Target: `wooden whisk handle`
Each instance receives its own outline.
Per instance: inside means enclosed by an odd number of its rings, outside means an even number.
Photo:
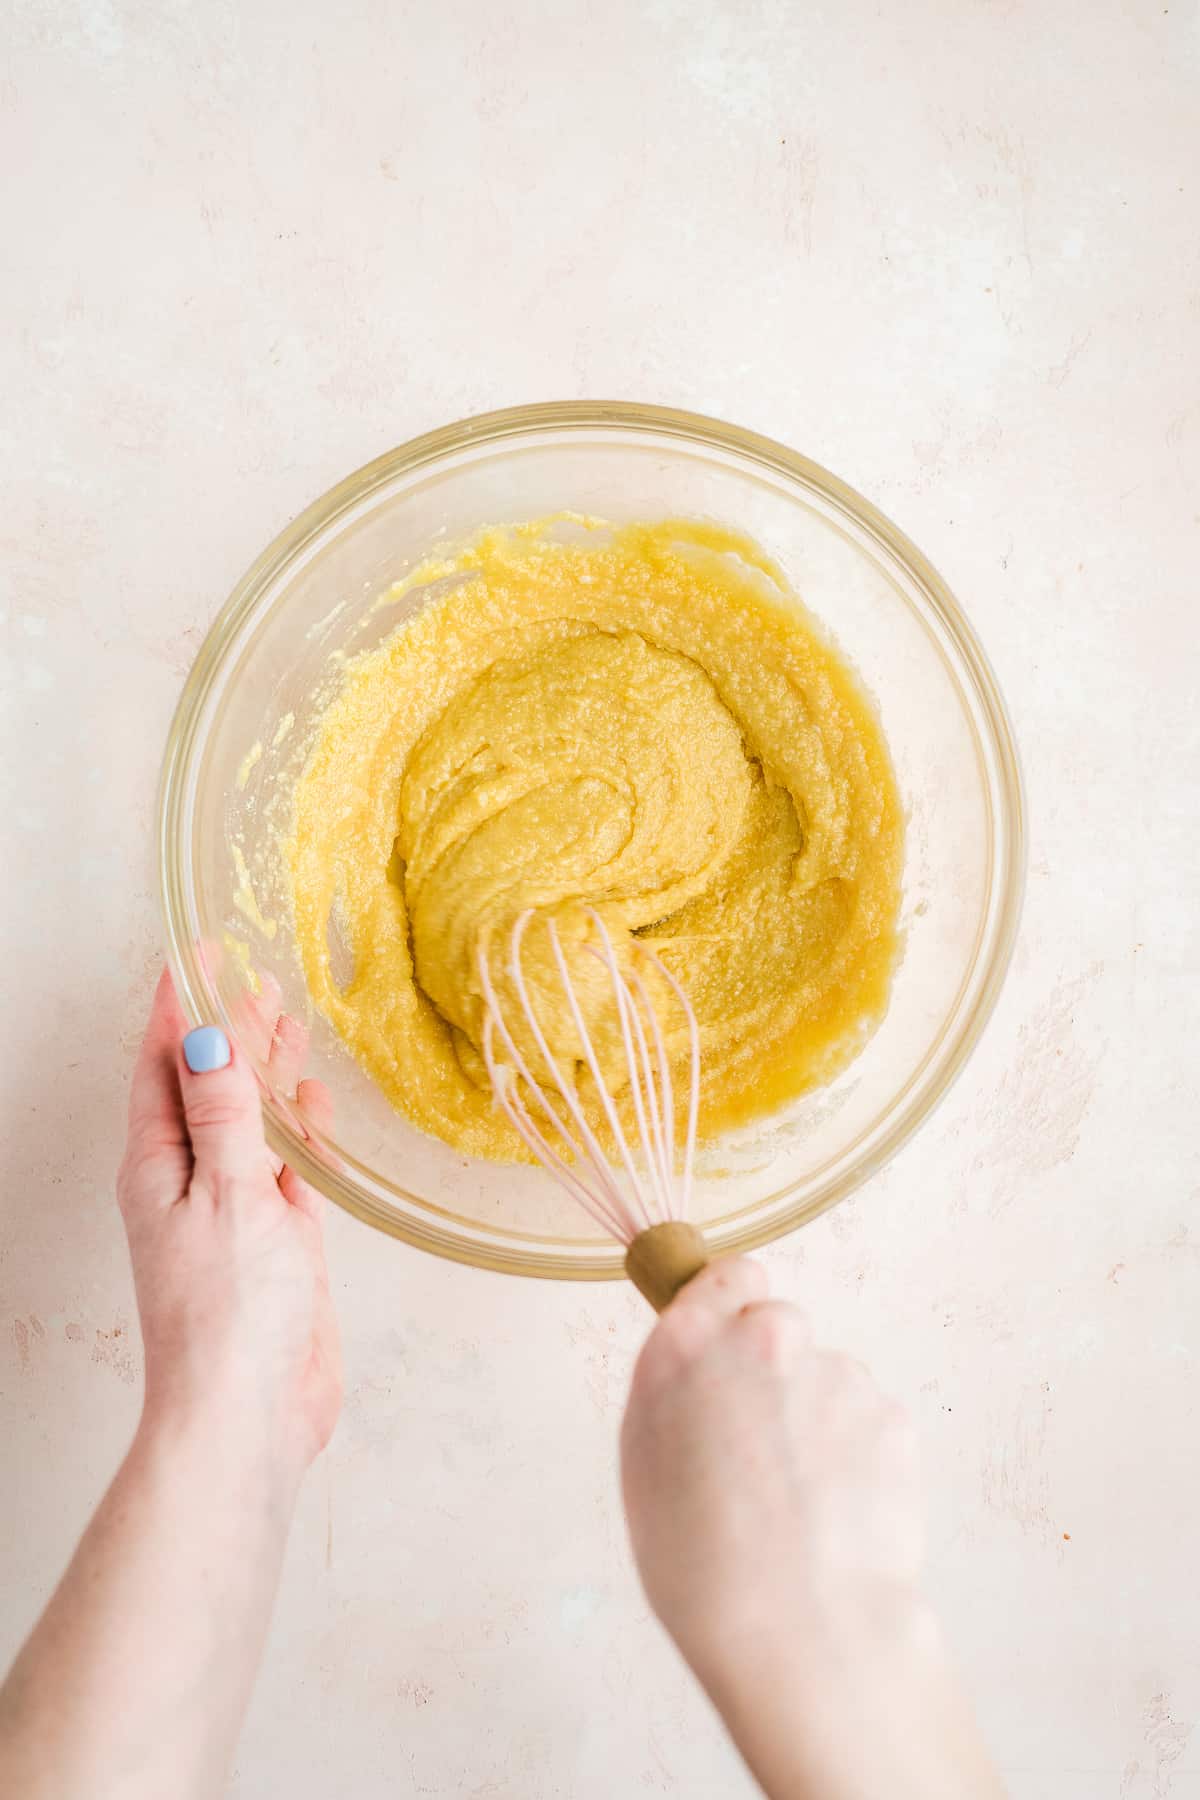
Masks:
[[[710,1260],[703,1236],[696,1227],[684,1221],[671,1220],[645,1229],[629,1244],[625,1258],[625,1268],[630,1279],[657,1312],[661,1312],[677,1294]]]

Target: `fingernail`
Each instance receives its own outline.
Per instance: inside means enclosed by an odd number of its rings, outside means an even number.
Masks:
[[[209,1025],[193,1029],[183,1039],[183,1054],[188,1067],[194,1073],[212,1072],[227,1066],[231,1059],[231,1048],[226,1034],[218,1027]]]

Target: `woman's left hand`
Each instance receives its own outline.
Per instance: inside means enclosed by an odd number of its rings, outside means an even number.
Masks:
[[[341,1357],[322,1243],[323,1197],[270,1154],[264,1139],[259,1089],[247,1055],[216,1026],[188,1032],[169,974],[163,972],[132,1084],[127,1147],[118,1177],[118,1196],[128,1236],[145,1349],[147,1422],[187,1426],[212,1421],[227,1452],[232,1434],[244,1434],[246,1454],[269,1454],[273,1471],[295,1483],[332,1434],[341,1402]],[[267,983],[258,997],[245,1002],[244,1033],[270,1066],[273,1083],[295,1097],[314,1129],[328,1128],[332,1105],[323,1083],[300,1079],[308,1041],[304,1027],[279,1010],[278,989]]]

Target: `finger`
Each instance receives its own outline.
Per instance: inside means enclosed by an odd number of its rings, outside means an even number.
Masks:
[[[733,1328],[739,1343],[754,1361],[776,1369],[790,1368],[813,1343],[812,1331],[806,1316],[789,1301],[767,1299],[745,1306],[737,1316]]]
[[[664,1315],[694,1314],[716,1322],[732,1317],[745,1307],[766,1298],[768,1278],[763,1265],[746,1257],[717,1257],[682,1288]]]
[[[259,1092],[249,1058],[241,1047],[232,1043],[220,1027],[206,1025],[188,1033],[180,1045],[177,1068],[185,1118],[195,1160],[195,1179],[211,1186],[241,1177],[259,1175],[266,1157]]]
[[[296,1096],[309,1045],[309,1035],[306,1027],[290,1015],[281,1012],[275,1020],[267,1065],[269,1078],[274,1090],[289,1097]]]
[[[326,1203],[323,1195],[303,1178],[289,1165],[285,1165],[278,1176],[278,1186],[285,1200],[312,1220],[323,1231]]]
[[[281,991],[279,984],[272,974],[257,974],[258,992],[244,991],[234,1004],[234,1024],[240,1040],[251,1057],[262,1064],[267,1063],[272,1046],[276,1023],[280,1013]]]
[[[838,1350],[825,1350],[820,1355],[821,1371],[826,1391],[845,1401],[878,1401],[880,1396],[873,1374],[867,1365],[859,1359]]]
[[[744,1258],[717,1258],[686,1284],[662,1314],[639,1359],[635,1379],[640,1385],[660,1379],[669,1380],[706,1350],[724,1328],[746,1306],[764,1298],[768,1278],[761,1265]]]
[[[306,1124],[316,1133],[327,1136],[333,1128],[334,1105],[331,1093],[325,1083],[315,1078],[307,1078],[297,1085],[297,1100]]]
[[[122,1203],[132,1195],[152,1197],[167,1206],[180,1197],[191,1171],[191,1154],[176,1066],[176,1047],[187,1025],[168,969],[162,969],[131,1082],[125,1167],[129,1171],[155,1168],[163,1177],[152,1184],[122,1182]]]
[[[305,1124],[315,1132],[323,1135],[331,1131],[333,1120],[333,1102],[331,1093],[324,1083],[313,1077],[298,1083],[297,1099]],[[298,1206],[319,1225],[323,1225],[326,1203],[323,1195],[289,1166],[282,1169],[279,1176],[279,1187],[289,1203]]]
[[[184,1141],[182,1110],[175,1065],[175,1046],[188,1027],[176,995],[170,971],[164,967],[158,980],[131,1085],[129,1115],[131,1127],[145,1121],[175,1120]]]
[[[297,1094],[300,1110],[313,1155],[328,1168],[336,1170],[341,1169],[341,1163],[330,1142],[334,1124],[334,1103],[329,1090],[324,1083],[314,1078],[308,1078],[299,1084]]]

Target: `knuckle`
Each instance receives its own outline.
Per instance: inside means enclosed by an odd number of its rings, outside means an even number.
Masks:
[[[246,1109],[239,1096],[227,1093],[218,1092],[195,1095],[189,1099],[186,1109],[186,1115],[189,1129],[203,1132],[227,1129],[241,1122],[245,1115]]]
[[[703,1329],[703,1321],[698,1320],[686,1309],[669,1307],[660,1317],[639,1356],[635,1369],[634,1388],[644,1393],[656,1392],[679,1381],[696,1362],[701,1353],[708,1334]]]
[[[117,1169],[115,1181],[116,1200],[121,1217],[127,1221],[142,1209],[148,1193],[155,1185],[156,1159],[144,1146],[131,1147],[126,1150]]]
[[[848,1399],[873,1389],[873,1380],[868,1369],[861,1361],[846,1353],[837,1351],[824,1352],[824,1373],[827,1387],[832,1394],[841,1399]]]
[[[767,1282],[765,1271],[760,1263],[743,1256],[718,1256],[709,1265],[703,1277],[709,1291],[725,1297],[732,1303],[746,1303],[762,1299],[766,1292]]]
[[[697,1350],[699,1338],[694,1318],[686,1309],[669,1307],[660,1317],[643,1350],[638,1367],[644,1365],[651,1374],[672,1374],[691,1360]]]
[[[802,1315],[793,1307],[785,1303],[769,1303],[749,1306],[741,1313],[738,1325],[739,1332],[755,1356],[769,1367],[782,1368],[790,1365],[803,1342],[805,1329]]]
[[[286,1013],[280,1013],[275,1023],[273,1035],[275,1041],[287,1049],[301,1051],[307,1048],[308,1038],[307,1028],[298,1020]]]
[[[220,1163],[207,1168],[198,1182],[208,1194],[214,1206],[228,1215],[232,1230],[236,1233],[258,1210],[255,1203],[261,1196],[264,1188],[255,1181],[253,1169],[240,1166],[230,1167]]]

